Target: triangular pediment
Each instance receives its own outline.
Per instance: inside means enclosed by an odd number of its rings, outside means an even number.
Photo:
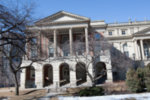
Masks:
[[[42,19],[36,22],[36,24],[47,23],[48,22],[49,23],[53,23],[58,22],[56,23],[61,22],[65,22],[78,21],[89,21],[89,18],[85,17],[70,13],[63,11],[61,11],[52,15]]]
[[[54,20],[52,21],[55,22],[66,21],[70,21],[81,20],[76,18],[75,18],[65,15],[63,16],[61,16],[61,17]]]

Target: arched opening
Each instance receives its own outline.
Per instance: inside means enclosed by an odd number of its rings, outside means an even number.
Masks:
[[[79,85],[86,82],[87,75],[86,74],[86,68],[84,63],[83,63],[80,62],[76,64],[76,77],[77,83],[76,81],[77,85]]]
[[[47,86],[51,85],[53,82],[53,69],[51,65],[49,64],[44,65],[44,69],[43,67],[44,73],[44,87]]]
[[[95,74],[96,84],[100,84],[104,83],[107,78],[106,66],[104,62],[98,62],[95,67]]]
[[[28,88],[35,88],[36,87],[35,82],[35,70],[33,66],[26,68],[26,80],[25,87]]]
[[[60,65],[60,72],[59,70],[60,74],[60,86],[64,85],[70,82],[70,74],[69,65],[65,63],[64,63]]]

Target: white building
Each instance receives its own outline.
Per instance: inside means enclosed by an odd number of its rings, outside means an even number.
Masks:
[[[108,41],[111,44],[121,53],[126,55],[131,61],[133,60],[139,61],[139,65],[143,66],[150,62],[149,61],[150,54],[149,51],[150,47],[149,42],[150,34],[150,21],[145,21],[137,22],[139,21],[131,22],[131,21],[124,23],[120,23],[108,24],[103,21],[91,21],[89,18],[62,11],[57,13],[40,20],[35,23],[35,25],[28,27],[29,30],[33,30],[37,36],[37,44],[40,44],[40,51],[32,52],[35,50],[29,50],[29,55],[33,56],[40,53],[40,57],[48,58],[48,59],[39,63],[35,63],[29,68],[24,69],[21,74],[21,88],[28,88],[32,87],[41,88],[49,86],[49,87],[56,88],[66,87],[89,86],[92,84],[90,79],[88,75],[86,75],[83,70],[78,67],[79,63],[85,64],[87,59],[81,58],[81,62],[77,63],[74,59],[73,50],[73,45],[74,41],[78,39],[79,37],[83,36],[86,38],[84,39],[85,45],[85,50],[86,54],[89,54],[89,40],[88,36],[90,33],[89,29],[95,31],[93,32],[101,33]],[[112,82],[116,73],[118,69],[113,69],[111,58],[111,56],[108,52],[109,55],[102,56],[98,57],[100,58],[97,62],[98,66],[103,66],[107,70],[105,76],[101,80],[104,82]],[[69,41],[69,53],[64,51],[61,44],[67,40]],[[25,60],[22,66],[30,64],[30,60]],[[91,75],[93,74],[92,70],[92,63],[88,69]],[[118,76],[121,74],[117,74]],[[48,78],[48,80],[45,79]]]

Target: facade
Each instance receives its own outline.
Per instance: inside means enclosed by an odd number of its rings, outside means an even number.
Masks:
[[[81,62],[76,62],[74,58],[73,50],[73,46],[74,42],[82,36],[84,36],[83,40],[85,44],[80,47],[85,47],[83,52],[88,55],[90,51],[89,48],[89,35],[91,31],[99,33],[105,37],[112,46],[121,53],[128,57],[132,61],[138,61],[141,66],[143,66],[149,63],[149,59],[150,55],[149,51],[150,47],[149,43],[150,33],[150,21],[145,21],[137,22],[139,21],[131,22],[131,21],[123,23],[118,23],[108,24],[103,21],[91,21],[89,18],[62,11],[57,13],[40,20],[36,22],[33,26],[29,26],[28,29],[33,31],[37,37],[35,40],[35,44],[39,44],[40,51],[35,48],[29,49],[29,46],[27,46],[28,54],[32,57],[48,58],[46,60],[39,63],[35,63],[30,67],[22,70],[21,76],[21,80],[20,82],[21,88],[41,88],[45,87],[54,88],[68,87],[87,86],[91,86],[91,81],[88,75],[78,66],[80,65],[84,66],[86,64],[87,60],[81,57]],[[106,75],[99,81],[108,82],[113,82],[115,72],[117,72],[117,69],[114,69],[112,63],[113,63],[111,53],[108,49],[103,52],[108,52],[107,55],[100,55],[97,61],[97,65],[103,67],[106,71]],[[66,51],[61,44],[62,44],[66,41],[69,41],[69,51]],[[91,63],[88,69],[90,74],[93,75],[93,66]],[[29,59],[25,59],[22,66],[28,65],[31,61]]]

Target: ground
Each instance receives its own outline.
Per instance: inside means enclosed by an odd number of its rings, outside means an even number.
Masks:
[[[43,89],[32,89],[20,90],[20,94],[19,96],[15,96],[15,88],[0,88],[0,100],[1,100],[2,97],[6,97],[11,98],[8,100],[38,100],[36,99],[41,100],[50,100],[49,98],[51,98],[51,100],[57,100],[59,99],[56,97],[61,97],[68,96],[66,97],[71,96],[69,97],[75,96],[77,92],[86,87],[79,87],[77,88],[68,88],[65,93],[59,93],[55,91],[56,92],[51,91],[50,93],[47,93],[47,90]],[[131,94],[127,89],[126,84],[125,86],[125,82],[117,82],[115,83],[109,83],[102,85],[105,89],[106,95],[106,96],[110,96],[116,94],[114,95],[121,94]],[[137,100],[129,97],[129,98],[125,100]],[[49,99],[44,99],[47,98]],[[60,99],[63,100],[65,99]],[[42,99],[39,99],[40,98]]]
[[[19,96],[15,96],[15,92],[13,91],[16,89],[12,88],[0,88],[0,98],[5,97],[11,98],[9,99],[12,100],[36,100],[38,98],[45,96],[47,92],[46,90],[40,90],[30,89],[24,90],[20,90],[20,95]]]

